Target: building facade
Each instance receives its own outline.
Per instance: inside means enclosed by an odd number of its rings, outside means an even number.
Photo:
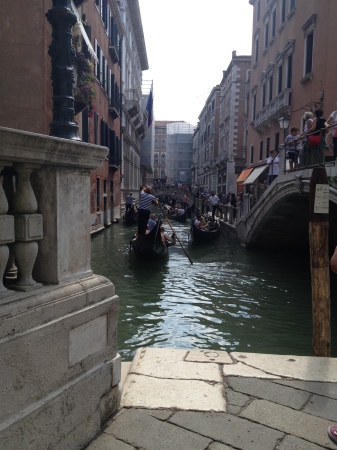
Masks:
[[[246,162],[246,136],[248,113],[249,83],[251,56],[238,56],[234,50],[232,53],[232,59],[226,71],[223,72],[223,77],[220,84],[221,94],[220,100],[219,141],[219,147],[217,160],[218,174],[218,191],[225,193],[236,193],[236,180]]]
[[[219,152],[219,131],[220,109],[220,100],[221,90],[219,84],[212,89],[198,118],[199,122],[198,127],[199,142],[197,143],[198,147],[194,152],[193,160],[198,162],[198,167],[193,169],[196,174],[196,184],[200,186],[208,187],[208,189],[218,192],[218,173],[217,160]]]
[[[193,137],[195,126],[185,122],[173,122],[166,125],[167,130],[166,153],[166,175],[171,182],[178,183],[185,185],[191,186],[192,182],[193,143]]]
[[[334,47],[328,44],[334,41],[335,27],[337,12],[334,2],[314,0],[248,0],[254,9],[253,18],[252,55],[250,85],[250,96],[247,159],[247,166],[263,165],[271,149],[278,149],[284,138],[293,125],[303,130],[303,115],[308,110],[323,109],[326,119],[336,107],[336,97],[334,92],[337,61],[334,55]],[[287,124],[289,121],[289,127],[283,128],[282,123]],[[286,123],[278,120],[283,118],[287,119]]]

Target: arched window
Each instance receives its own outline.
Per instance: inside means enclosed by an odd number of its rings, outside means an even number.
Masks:
[[[159,139],[157,138],[155,138],[155,148],[159,148]]]
[[[162,148],[166,148],[166,140],[164,137],[162,140]]]
[[[158,159],[159,161],[158,154],[158,153],[154,153],[154,164],[158,164]]]
[[[164,152],[162,152],[161,155],[161,163],[164,164],[165,164],[165,156],[166,156]]]
[[[165,170],[163,169],[161,169],[161,177],[162,179],[165,178]]]

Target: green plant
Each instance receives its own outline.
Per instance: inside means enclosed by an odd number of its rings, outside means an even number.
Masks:
[[[96,93],[93,87],[93,83],[97,82],[94,73],[94,67],[90,60],[86,57],[82,51],[80,51],[82,44],[82,39],[81,35],[73,35],[73,44],[75,52],[74,63],[77,73],[77,81],[76,86],[74,89],[74,99],[85,104],[87,108],[88,117],[92,117],[95,111],[95,107],[93,101],[96,96]]]
[[[330,184],[335,183],[333,184],[337,184],[337,176],[332,176],[328,177],[328,183]]]

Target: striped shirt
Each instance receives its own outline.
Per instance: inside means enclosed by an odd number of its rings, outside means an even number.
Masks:
[[[150,210],[152,203],[156,201],[155,197],[152,194],[144,192],[141,192],[140,197],[139,209],[140,209]]]

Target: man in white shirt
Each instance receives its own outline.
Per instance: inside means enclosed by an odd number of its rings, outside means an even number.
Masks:
[[[279,172],[279,158],[275,149],[270,151],[270,156],[268,157],[266,162],[269,167],[268,179],[268,183],[270,186],[274,179],[278,176]]]
[[[219,205],[219,197],[214,193],[216,192],[212,191],[210,196],[208,200],[212,208],[212,216],[213,222],[215,217],[215,212],[218,208],[219,211],[221,211]]]

